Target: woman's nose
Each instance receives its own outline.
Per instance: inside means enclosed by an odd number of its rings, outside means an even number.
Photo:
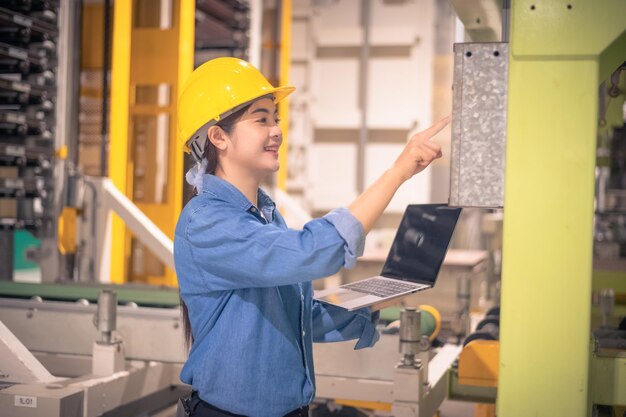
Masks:
[[[278,140],[282,141],[282,131],[278,125],[276,125],[272,127],[270,131],[270,137],[280,139]]]

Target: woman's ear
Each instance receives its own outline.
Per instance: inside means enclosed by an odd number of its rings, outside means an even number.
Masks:
[[[217,149],[221,150],[225,150],[227,146],[227,139],[226,134],[222,128],[216,125],[212,125],[214,126],[209,127],[207,132],[207,136],[209,140]]]

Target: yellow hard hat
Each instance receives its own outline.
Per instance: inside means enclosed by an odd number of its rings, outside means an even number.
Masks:
[[[258,98],[269,95],[273,96],[275,104],[296,90],[293,86],[273,87],[258,69],[247,62],[240,59],[229,57],[222,57],[208,61],[194,70],[183,86],[178,105],[178,121],[179,139],[183,144],[184,151],[191,154],[197,161],[201,160],[207,138],[205,129],[231,114]]]

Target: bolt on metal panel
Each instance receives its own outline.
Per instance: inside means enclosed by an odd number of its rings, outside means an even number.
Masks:
[[[504,193],[507,93],[509,44],[505,43],[461,43],[454,45],[453,112],[452,124],[450,205],[455,206],[486,207],[503,207]]]

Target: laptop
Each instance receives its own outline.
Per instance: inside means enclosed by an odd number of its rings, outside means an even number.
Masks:
[[[315,292],[314,298],[319,301],[341,307],[350,311],[378,304],[428,289],[434,286],[462,208],[450,207],[444,204],[425,204],[423,205],[411,205],[407,207],[380,275],[337,287]]]

